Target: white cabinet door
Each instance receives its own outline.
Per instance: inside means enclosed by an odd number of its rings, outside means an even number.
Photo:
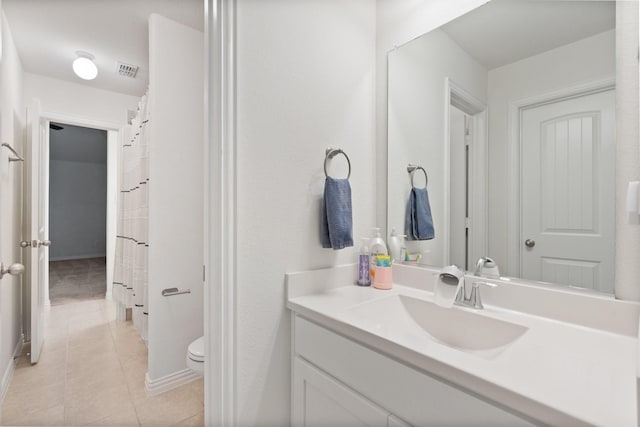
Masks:
[[[303,360],[296,357],[294,363],[293,402],[292,425],[298,427],[324,427],[328,426],[357,427],[369,426],[374,427],[387,427],[389,413],[362,396]]]

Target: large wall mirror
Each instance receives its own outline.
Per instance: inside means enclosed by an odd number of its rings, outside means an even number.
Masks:
[[[407,250],[421,253],[424,264],[439,266],[455,264],[470,271],[481,256],[494,258],[502,275],[586,288],[613,293],[615,254],[615,82],[616,68],[615,1],[567,1],[493,0],[469,13],[388,53],[388,229],[403,234],[407,204],[412,184],[407,168],[409,164],[422,166],[428,174],[428,190],[435,232],[434,240],[407,241]],[[424,187],[424,176],[415,174],[413,186]]]

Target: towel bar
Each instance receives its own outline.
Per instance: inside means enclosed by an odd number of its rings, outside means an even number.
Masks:
[[[24,162],[24,160],[15,150],[10,144],[6,143],[5,143],[0,144],[4,147],[8,148],[15,156],[16,157],[9,157],[9,162],[20,161]]]
[[[428,183],[428,176],[425,170],[422,166],[409,164],[407,168],[407,170],[410,174],[411,182],[412,187],[415,188],[414,181],[414,175],[416,170],[422,170],[425,176],[425,188],[427,187]]]
[[[162,296],[171,296],[183,294],[187,294],[191,293],[190,289],[182,290],[177,289],[179,288],[167,288],[162,291]]]
[[[347,155],[342,149],[338,148],[327,148],[325,154],[326,152],[324,164],[324,168],[325,176],[328,177],[327,168],[327,161],[332,158],[339,154],[343,154],[345,157],[347,161],[348,165],[348,172],[347,179],[351,178],[350,177],[351,171],[351,165],[349,157]]]

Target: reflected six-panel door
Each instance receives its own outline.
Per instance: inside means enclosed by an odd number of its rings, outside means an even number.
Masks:
[[[524,109],[521,114],[521,181],[522,185],[521,202],[521,229],[520,242],[523,278],[589,288],[604,292],[613,292],[614,277],[615,237],[615,90],[611,89]]]

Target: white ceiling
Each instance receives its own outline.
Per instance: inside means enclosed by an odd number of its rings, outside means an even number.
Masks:
[[[156,13],[202,31],[204,26],[204,0],[2,0],[2,7],[6,15],[25,71],[122,93],[138,96],[143,95],[148,84],[148,18],[151,13]],[[92,81],[84,81],[76,76],[70,67],[77,51],[83,51],[93,54],[99,70],[98,77]],[[140,66],[136,79],[119,76],[116,69],[116,61]]]
[[[572,1],[524,0],[494,0],[441,27],[462,48],[490,70],[582,39],[615,28],[615,1]]]

